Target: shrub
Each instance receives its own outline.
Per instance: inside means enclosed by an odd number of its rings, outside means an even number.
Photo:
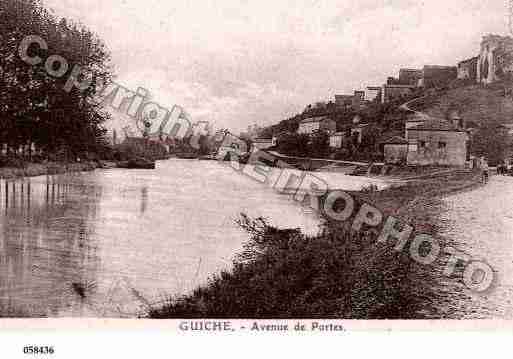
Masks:
[[[26,164],[24,160],[20,158],[16,157],[8,156],[9,157],[4,157],[0,158],[0,167],[23,168],[25,168]]]
[[[296,229],[279,230],[271,226],[262,218],[252,220],[243,215],[238,223],[252,235],[243,252],[236,258],[232,272],[224,271],[212,278],[207,285],[197,289],[190,295],[169,300],[163,307],[150,309],[150,318],[359,318],[374,319],[417,318],[420,311],[427,308],[425,298],[429,293],[427,286],[430,282],[431,268],[422,268],[404,255],[384,247],[377,246],[369,233],[355,233],[343,227],[328,224],[322,234],[314,237],[306,236]]]

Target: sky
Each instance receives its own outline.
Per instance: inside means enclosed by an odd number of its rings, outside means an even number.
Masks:
[[[143,86],[151,92],[154,100],[168,109],[180,104],[196,121],[209,121],[216,128],[228,128],[239,132],[254,124],[264,126],[276,123],[301,111],[309,104],[333,99],[334,95],[383,84],[388,76],[396,76],[400,68],[420,68],[425,64],[453,65],[478,53],[481,37],[487,33],[509,34],[509,12],[506,0],[414,0],[171,0],[42,0],[56,15],[78,20],[100,35],[111,51],[117,82],[133,90]]]

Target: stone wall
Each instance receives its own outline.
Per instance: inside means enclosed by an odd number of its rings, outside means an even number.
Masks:
[[[458,72],[457,67],[447,66],[433,66],[429,65],[424,67],[422,83],[425,88],[443,87],[448,85],[457,78]]]
[[[423,76],[423,71],[419,69],[400,69],[399,76],[399,82],[400,84],[416,86],[418,85]]]
[[[489,84],[501,79],[505,74],[511,72],[513,69],[513,58],[511,54],[513,51],[513,38],[494,35],[488,35],[483,37],[479,57],[477,68],[477,77],[479,82],[482,83]]]
[[[397,99],[404,98],[412,94],[413,93],[415,88],[413,86],[403,85],[384,85],[382,94],[383,96],[383,102],[389,102]]]
[[[416,143],[417,151],[411,150],[408,153],[408,165],[436,165],[459,166],[464,166],[467,160],[467,152],[468,136],[466,132],[462,131],[431,131],[410,129],[408,135],[408,140],[412,143]]]
[[[478,80],[477,75],[478,71],[477,70],[479,57],[474,57],[474,58],[460,62],[458,65],[458,79],[465,80],[469,80],[473,82],[477,82]]]
[[[384,153],[385,163],[390,164],[404,164],[407,162],[408,148],[408,144],[386,144],[384,147]]]

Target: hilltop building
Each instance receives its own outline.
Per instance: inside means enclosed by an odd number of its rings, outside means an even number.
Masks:
[[[367,89],[365,96],[365,99],[370,102],[375,101],[380,103],[381,101],[382,103],[382,87],[369,86]]]
[[[352,109],[355,111],[360,111],[365,100],[365,91],[355,91],[354,94],[352,101]]]
[[[343,109],[349,108],[352,106],[353,100],[353,95],[335,95],[335,102],[337,107]]]
[[[489,84],[498,80],[505,74],[508,73],[513,72],[513,38],[496,35],[488,35],[483,37],[481,45],[477,68],[477,78],[479,83]]]
[[[457,67],[451,66],[427,65],[423,69],[423,76],[420,82],[421,86],[425,88],[443,87],[449,85],[452,81],[456,79],[458,75],[458,71]]]
[[[479,57],[477,56],[470,59],[465,60],[458,63],[458,69],[457,78],[463,80],[470,80],[473,82],[477,82],[478,65]]]
[[[382,102],[385,103],[404,98],[413,94],[417,87],[412,85],[387,84],[384,84],[382,91]]]
[[[406,85],[417,86],[419,85],[419,81],[423,78],[423,71],[420,69],[400,69],[399,75],[399,79],[398,84]]]
[[[335,95],[335,103],[338,109],[351,109],[354,111],[359,111],[365,104],[366,99],[366,95],[365,91],[356,90],[353,95]]]
[[[399,72],[399,78],[393,77],[388,77],[386,84],[389,85],[406,85],[418,87],[420,81],[423,77],[423,70],[419,69],[414,69],[402,68]]]

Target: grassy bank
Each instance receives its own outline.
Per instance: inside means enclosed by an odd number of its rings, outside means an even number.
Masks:
[[[341,223],[325,220],[321,235],[309,237],[294,229],[278,229],[268,225],[264,219],[253,220],[242,215],[240,223],[250,234],[250,239],[235,261],[231,271],[225,271],[213,276],[206,285],[196,289],[193,293],[179,298],[170,298],[166,304],[150,309],[147,315],[151,318],[311,318],[396,319],[440,317],[440,304],[444,300],[440,282],[442,263],[438,263],[434,266],[423,266],[411,260],[406,249],[400,253],[391,249],[396,243],[376,244],[376,231],[368,230],[356,233],[350,229],[351,220]],[[386,214],[393,215],[414,226],[418,232],[436,235],[438,228],[438,216],[442,210],[440,198],[447,194],[470,189],[478,185],[479,175],[468,173],[455,173],[444,178],[432,178],[411,182],[401,187],[379,192],[353,193],[358,203],[357,207],[365,203],[374,204]]]
[[[68,163],[49,162],[47,163],[23,163],[16,167],[0,167],[0,178],[5,179],[11,179],[23,177],[31,177],[50,174],[56,174],[74,172],[91,171],[97,168],[97,164],[94,162]]]

